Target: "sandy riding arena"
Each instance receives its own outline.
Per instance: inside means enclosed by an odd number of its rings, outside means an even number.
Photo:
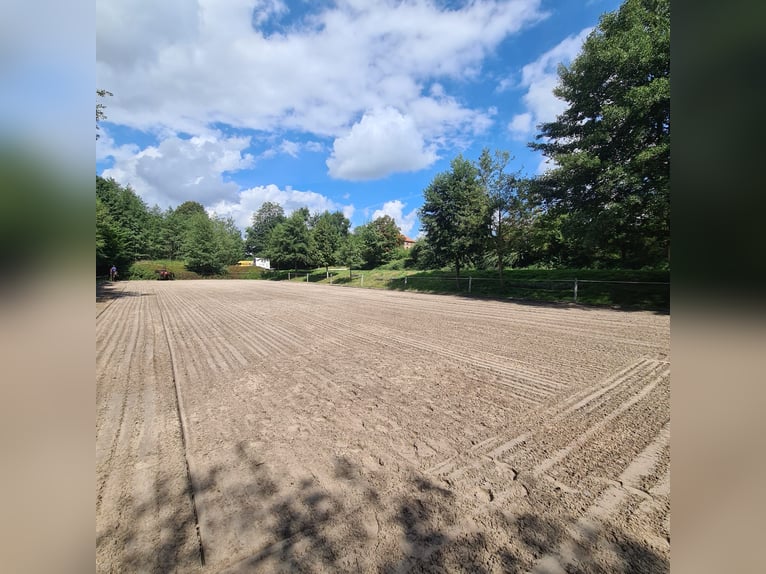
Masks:
[[[227,281],[124,282],[113,285],[97,299],[96,553],[98,572],[588,572],[668,572],[670,548],[670,502],[669,315],[488,300],[299,283],[231,280]]]

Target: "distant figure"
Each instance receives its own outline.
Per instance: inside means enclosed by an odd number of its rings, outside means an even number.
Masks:
[[[110,270],[109,275],[110,273],[110,280],[113,281],[116,279],[117,275],[117,269],[115,265],[113,265]]]

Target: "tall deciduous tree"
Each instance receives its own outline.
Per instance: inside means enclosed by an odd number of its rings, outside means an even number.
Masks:
[[[269,257],[279,262],[290,262],[296,270],[301,266],[307,266],[312,263],[315,255],[315,250],[312,237],[306,223],[308,210],[299,209],[284,221],[275,227],[271,234],[269,246],[267,253]]]
[[[553,122],[542,124],[538,142],[529,145],[554,160],[555,167],[539,179],[546,207],[555,213],[568,214],[562,230],[567,240],[581,250],[573,255],[581,261],[589,257],[597,263],[630,266],[654,265],[666,261],[669,253],[670,95],[670,0],[626,0],[618,11],[604,15],[597,27],[586,40],[581,53],[568,68],[562,66],[559,71],[560,83],[553,93],[568,103],[568,108]]]
[[[212,219],[215,239],[219,257],[223,265],[235,265],[244,255],[244,242],[240,231],[231,217],[226,218],[216,217]]]
[[[507,259],[510,264],[511,240],[514,236],[515,227],[520,224],[521,201],[518,193],[517,176],[506,172],[507,167],[510,160],[510,154],[505,151],[496,151],[491,155],[488,149],[484,147],[477,163],[478,177],[487,199],[490,216],[489,232],[501,285],[503,284],[503,272]]]
[[[357,232],[362,240],[363,248],[363,256],[368,266],[374,267],[391,260],[397,248],[403,246],[404,238],[394,219],[388,215],[384,215],[360,227]]]
[[[478,177],[478,169],[469,161],[458,155],[451,163],[451,171],[438,173],[424,192],[424,203],[419,212],[421,223],[433,255],[440,264],[448,263],[454,266],[458,280],[462,268],[480,254],[485,243],[489,212],[488,196],[484,193]]]
[[[340,249],[350,226],[348,219],[339,212],[332,213],[326,211],[313,218],[312,232],[314,243],[316,250],[316,262],[320,265],[325,266],[327,275],[329,273],[329,265],[333,265],[338,261]]]
[[[220,273],[224,265],[220,257],[214,225],[206,213],[196,213],[189,218],[185,237],[184,252],[187,268],[203,275],[208,275]]]
[[[236,263],[241,257],[243,253],[243,244],[241,233],[231,218],[210,217],[205,213],[194,212],[189,218],[185,227],[184,253],[187,267],[191,270],[204,275],[220,274],[226,266]]]
[[[245,250],[255,256],[261,256],[265,255],[268,248],[270,235],[276,226],[285,221],[285,215],[283,207],[277,203],[273,202],[266,202],[261,205],[257,212],[253,213],[251,220],[251,225],[246,229]]]
[[[349,278],[352,278],[352,269],[362,266],[365,262],[363,255],[363,244],[361,236],[356,233],[349,233],[342,243],[339,253],[339,262],[349,268]]]

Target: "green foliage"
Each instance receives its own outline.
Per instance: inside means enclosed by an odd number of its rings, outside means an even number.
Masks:
[[[198,202],[194,201],[185,201],[176,208],[175,211],[176,216],[184,223],[188,222],[192,218],[196,215],[202,215],[206,214],[204,206]]]
[[[458,277],[461,269],[481,255],[486,241],[490,212],[488,197],[482,188],[477,168],[470,162],[459,156],[451,162],[451,171],[437,174],[424,192],[425,201],[420,210],[420,218],[435,262],[440,265],[452,264]]]
[[[151,215],[142,199],[129,187],[122,187],[113,179],[105,179],[97,176],[96,182],[97,214],[97,267],[109,266],[113,263],[123,268],[133,261],[150,256],[151,238]],[[101,245],[101,257],[99,257],[99,240],[104,241]]]
[[[173,260],[185,258],[190,270],[207,275],[222,273],[226,265],[235,263],[244,256],[244,247],[240,231],[231,219],[209,218],[204,208],[200,203],[192,201],[183,202],[178,208],[162,212],[157,205],[150,210],[139,196],[129,187],[123,187],[114,180],[96,177],[96,257],[97,273],[104,274],[113,263],[121,269],[127,269],[134,261],[162,259]],[[135,277],[143,276],[139,266]]]
[[[143,260],[132,263],[129,267],[127,273],[127,278],[133,280],[158,280],[158,270],[165,269],[172,272],[175,280],[194,279],[200,279],[202,276],[192,271],[186,269],[184,262],[179,260],[173,260],[161,259],[159,260]]]
[[[381,269],[398,270],[402,270],[415,265],[410,256],[410,250],[406,249],[403,247],[398,247],[392,252],[390,261],[380,266]]]
[[[234,265],[244,257],[244,242],[242,238],[241,233],[234,222],[232,218],[213,218],[212,221],[216,246],[220,260],[224,266]]]
[[[271,233],[267,253],[272,261],[273,266],[275,261],[279,264],[289,264],[295,269],[311,265],[315,257],[315,248],[312,236],[307,226],[308,210],[297,210],[282,223],[278,224]]]
[[[606,14],[585,42],[581,55],[567,68],[560,68],[560,84],[554,93],[568,103],[568,108],[553,122],[542,125],[538,141],[529,145],[555,161],[557,167],[541,176],[539,186],[544,204],[552,213],[568,215],[561,227],[565,257],[574,262],[591,261],[599,265],[639,267],[658,264],[669,256],[670,94],[670,0],[626,0],[617,12]]]
[[[474,297],[484,297],[572,303],[574,299],[574,278],[578,279],[578,304],[613,306],[629,309],[649,309],[667,311],[669,307],[669,273],[660,271],[568,269],[542,270],[522,270],[506,270],[502,283],[493,272],[471,271],[470,295]],[[382,288],[435,293],[455,293],[468,296],[469,280],[465,276],[458,281],[440,271],[408,273],[406,284],[401,274],[376,270],[369,273],[373,276],[365,277],[365,286],[377,284]]]
[[[116,262],[120,261],[121,240],[119,227],[112,218],[106,205],[97,197],[96,200],[96,260],[97,268],[104,268],[111,267],[112,262]]]
[[[362,246],[362,253],[366,266],[373,267],[391,261],[397,248],[403,246],[404,238],[394,220],[389,215],[384,215],[362,226],[356,227],[355,232],[360,238]]]
[[[281,205],[273,202],[264,202],[257,212],[253,213],[251,220],[251,225],[246,229],[245,248],[246,252],[254,256],[260,257],[267,254],[270,236],[276,226],[285,221],[285,217],[284,210]]]
[[[187,268],[202,275],[218,275],[223,273],[226,266],[236,263],[243,255],[243,249],[244,245],[239,231],[231,219],[210,218],[204,211],[202,213],[196,212],[188,218],[183,249]]]
[[[197,213],[190,217],[183,247],[186,261],[186,267],[190,270],[203,275],[221,274],[226,263],[220,257],[214,225],[206,213]]]
[[[158,240],[158,253],[160,257],[171,259],[177,259],[182,257],[184,240],[185,240],[188,218],[176,210],[169,208],[164,212]]]
[[[339,260],[341,247],[350,227],[350,222],[342,213],[338,212],[332,213],[326,211],[323,213],[313,218],[311,231],[315,248],[315,262],[319,265],[323,266],[327,269],[330,265],[336,264]]]
[[[343,241],[339,250],[338,261],[341,264],[349,267],[349,278],[352,274],[352,269],[361,267],[365,262],[363,255],[363,244],[361,235],[355,233],[353,234],[348,234]]]
[[[384,266],[374,269],[339,275],[326,278],[324,270],[306,271],[292,275],[292,281],[305,283],[308,272],[310,282],[376,289],[405,290],[418,292],[458,294],[464,296],[551,302],[572,303],[574,299],[574,279],[578,278],[578,303],[588,305],[611,306],[627,309],[650,309],[664,312],[669,310],[669,272],[657,270],[529,269],[505,270],[502,283],[494,270],[471,270],[470,277],[463,276],[457,280],[445,270],[418,271],[391,269]],[[266,272],[263,277],[275,280],[287,280],[288,272]]]
[[[96,128],[97,132],[100,130],[99,122],[107,118],[107,117],[104,111],[106,107],[104,103],[98,102],[96,105]],[[107,90],[103,89],[97,89],[96,92],[97,96],[103,98],[107,96],[113,96],[113,94]],[[96,140],[100,139],[100,134],[96,133]]]
[[[478,177],[487,199],[490,215],[489,222],[489,242],[494,250],[492,257],[485,254],[484,261],[497,269],[499,278],[503,281],[503,271],[506,266],[511,266],[519,259],[519,251],[524,250],[523,239],[525,229],[529,224],[529,207],[520,193],[518,176],[505,171],[510,159],[508,152],[495,151],[494,156],[490,155],[489,150],[484,148],[477,163]]]
[[[264,279],[269,272],[265,270],[254,266],[245,266],[231,265],[226,268],[225,277],[229,279],[246,279],[250,280],[255,279]]]

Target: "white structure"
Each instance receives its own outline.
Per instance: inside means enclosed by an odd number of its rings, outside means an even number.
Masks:
[[[270,259],[260,258],[256,257],[254,260],[254,265],[258,267],[266,269],[270,269]]]

